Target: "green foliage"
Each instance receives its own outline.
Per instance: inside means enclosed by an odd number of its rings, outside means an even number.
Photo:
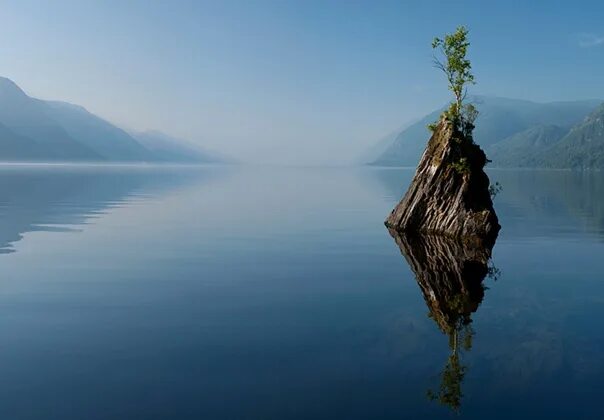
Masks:
[[[441,404],[450,407],[453,411],[458,412],[461,406],[461,401],[463,396],[462,391],[462,383],[466,373],[467,368],[461,364],[459,355],[455,352],[448,357],[448,359],[441,375],[441,382],[438,391],[428,390],[427,395],[430,400],[437,401]]]
[[[459,26],[453,34],[447,34],[442,38],[435,37],[432,44],[432,49],[437,49],[442,56],[441,58],[434,57],[434,65],[445,73],[448,83],[449,89],[453,92],[455,99],[453,111],[456,116],[461,116],[463,101],[466,95],[467,89],[466,85],[475,83],[472,71],[471,63],[466,57],[468,48],[470,44],[468,40],[468,29],[463,26]]]
[[[440,58],[434,56],[434,65],[445,73],[448,83],[449,90],[453,92],[454,96],[454,100],[441,116],[454,125],[455,129],[462,133],[463,137],[471,142],[474,140],[472,134],[475,127],[474,123],[478,115],[478,111],[473,104],[465,104],[464,102],[467,92],[467,85],[475,83],[471,68],[471,63],[466,57],[468,48],[470,44],[468,40],[468,30],[463,26],[459,26],[455,32],[451,34],[447,34],[442,38],[435,38],[432,44],[432,49],[437,49],[441,56]]]
[[[475,127],[474,123],[479,113],[475,106],[472,103],[462,105],[462,111],[460,121],[460,129],[465,137],[470,140],[473,140],[473,131]]]
[[[441,379],[438,391],[428,390],[427,395],[430,400],[437,401],[441,404],[447,406],[456,412],[459,412],[463,395],[462,390],[462,384],[468,368],[462,364],[461,356],[462,351],[471,351],[474,332],[471,326],[471,320],[468,315],[460,314],[453,322],[451,326],[451,330],[447,332],[449,336],[449,346],[451,350],[451,354],[448,358],[441,374]],[[460,296],[461,300],[457,304],[460,311],[464,302],[464,298]]]
[[[436,129],[438,124],[435,122],[427,124],[427,128],[431,131],[430,132],[434,133]]]
[[[498,193],[502,191],[503,187],[502,186],[499,182],[495,182],[495,183],[490,185],[488,190],[491,197],[492,200]]]
[[[455,103],[451,103],[447,109],[443,112],[442,116],[448,121],[452,123],[456,123],[459,117],[459,115],[457,111],[457,108]]]
[[[470,173],[470,166],[466,158],[461,158],[460,160],[451,164],[451,166],[455,171],[461,175],[468,174]]]
[[[501,274],[501,270],[495,266],[492,262],[490,262],[487,269],[487,277],[492,280],[496,281],[500,278]]]

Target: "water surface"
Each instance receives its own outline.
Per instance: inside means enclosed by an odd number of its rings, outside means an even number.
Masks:
[[[464,370],[458,408],[431,400],[429,394],[439,389],[451,352],[450,339],[430,313],[416,276],[382,222],[407,187],[412,170],[363,168],[304,168],[48,167],[0,167],[0,334],[0,413],[3,418],[27,419],[200,418],[214,419],[521,418],[601,418],[604,335],[600,321],[604,316],[604,174],[545,171],[491,171],[490,176],[504,186],[494,202],[503,226],[490,263],[499,275],[484,278],[484,295],[471,316],[471,348],[459,348],[459,361]]]

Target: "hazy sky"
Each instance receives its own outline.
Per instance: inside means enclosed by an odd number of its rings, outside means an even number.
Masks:
[[[543,101],[604,98],[604,1],[379,1],[299,1],[75,0],[0,0],[0,75],[11,78],[32,96],[74,102],[109,120],[130,129],[159,129],[245,160],[307,164],[349,161],[385,134],[443,104],[448,98],[445,81],[431,65],[431,39],[464,23],[470,28],[472,44],[470,53],[478,84],[471,92]]]

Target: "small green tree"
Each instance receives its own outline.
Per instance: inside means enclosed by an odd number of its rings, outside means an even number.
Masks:
[[[434,66],[445,73],[448,83],[449,89],[453,92],[455,99],[446,113],[447,118],[456,124],[458,129],[467,134],[471,135],[478,112],[474,106],[470,104],[463,104],[467,94],[467,85],[471,84],[475,84],[471,63],[467,58],[467,52],[470,44],[468,40],[468,29],[463,26],[459,26],[453,34],[447,34],[442,38],[435,37],[431,46],[440,53],[441,57],[434,56]]]

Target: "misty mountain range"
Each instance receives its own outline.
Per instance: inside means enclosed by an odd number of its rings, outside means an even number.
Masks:
[[[495,97],[477,96],[470,99],[478,107],[480,114],[476,122],[474,139],[485,150],[494,167],[534,167],[568,169],[604,169],[604,106],[601,100],[590,100],[566,102],[538,103],[528,101]],[[368,156],[367,162],[372,165],[389,166],[416,166],[426,145],[430,135],[426,127],[430,123],[436,121],[444,108],[433,112],[400,132],[386,145],[382,145],[383,149],[377,157]]]
[[[0,161],[37,162],[67,161],[90,162],[165,162],[214,163],[224,161],[220,156],[159,132],[130,133],[89,112],[83,107],[64,102],[39,100],[29,96],[9,79],[0,77]]]
[[[9,79],[0,77],[0,162],[108,162],[219,163],[229,162],[228,158],[157,131],[128,132],[89,112],[83,107],[65,102],[40,100],[29,96]],[[604,169],[604,105],[600,100],[542,103],[497,97],[475,96],[470,99],[480,110],[474,135],[476,142],[482,146],[495,167],[538,167],[568,169]],[[366,154],[363,163],[382,166],[416,166],[429,138],[428,124],[437,120],[444,107],[380,139]]]

